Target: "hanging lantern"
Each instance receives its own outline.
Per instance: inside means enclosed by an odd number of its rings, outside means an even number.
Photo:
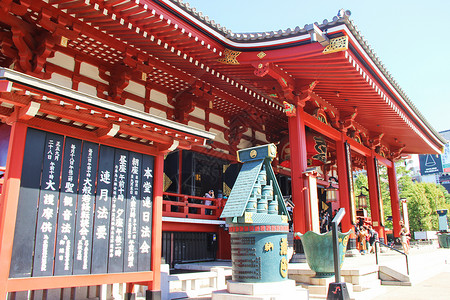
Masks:
[[[366,209],[367,207],[367,195],[363,194],[362,190],[365,189],[368,193],[369,189],[362,185],[360,194],[357,196],[358,200],[358,209]]]
[[[338,183],[338,179],[332,176],[330,177],[329,178],[329,185],[326,189],[325,187],[326,193],[326,201],[329,202],[333,202],[337,201],[337,194],[338,188],[334,187],[332,183],[332,179],[333,180],[337,183]]]

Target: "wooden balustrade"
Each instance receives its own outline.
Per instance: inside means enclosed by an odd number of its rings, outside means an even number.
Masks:
[[[226,201],[226,199],[220,198],[210,198],[165,192],[163,195],[163,216],[166,217],[189,218],[206,219],[216,220],[219,219]],[[207,205],[205,201],[210,201],[212,205]]]

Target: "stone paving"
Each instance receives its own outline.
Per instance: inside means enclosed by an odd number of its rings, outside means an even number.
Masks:
[[[411,286],[389,286],[383,285],[376,288],[353,294],[354,299],[380,300],[389,299],[401,300],[402,299],[450,299],[450,249],[440,249],[437,245],[412,246],[408,257]],[[406,274],[406,265],[404,256],[394,251],[388,250],[379,255],[379,265],[385,265],[402,273]],[[356,266],[363,267],[376,264],[375,254],[366,254],[353,257],[346,257],[344,262],[343,269]],[[207,296],[202,298],[189,298],[192,299],[211,299]],[[311,299],[321,299],[316,297],[311,297]]]

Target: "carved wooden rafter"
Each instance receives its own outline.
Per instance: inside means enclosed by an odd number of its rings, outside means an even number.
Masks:
[[[303,107],[306,105],[306,102],[312,100],[314,96],[313,89],[317,86],[318,82],[319,81],[315,80],[305,85],[302,85],[297,89],[293,92],[294,96],[295,102],[298,106]]]
[[[406,146],[404,143],[400,148],[395,149],[391,150],[390,155],[390,156],[392,160],[396,160],[400,159],[403,151]]]
[[[131,71],[128,67],[123,64],[116,64],[112,69],[108,68],[104,66],[99,66],[99,77],[109,83],[108,96],[108,100],[121,104],[125,104],[125,99],[122,98],[122,94],[123,90],[127,87],[129,83],[129,79],[131,78]]]
[[[44,78],[44,74],[41,73],[45,67],[46,62],[48,58],[53,57],[57,38],[47,31],[34,26],[34,27],[26,25],[22,21],[11,24],[11,33],[7,32],[3,33],[0,45],[2,49],[2,53],[10,59],[11,63],[16,61],[15,68],[20,71],[27,74],[33,75],[40,78]]]
[[[189,122],[189,114],[193,111],[194,111],[196,104],[196,99],[195,95],[193,95],[188,93],[184,93],[180,95],[175,99],[174,100],[174,116],[175,120],[181,123],[186,124]]]
[[[263,77],[267,74],[276,80],[281,88],[284,98],[291,102],[294,100],[294,96],[293,92],[295,87],[295,83],[289,75],[278,67],[271,63],[260,63],[258,64],[254,64],[255,69],[254,74],[259,77]]]
[[[3,33],[0,41],[3,54],[9,58],[12,62],[16,62],[15,68],[20,71],[41,78],[49,78],[50,74],[43,73],[47,59],[54,56],[55,46],[61,42],[63,38],[75,39],[81,33],[81,27],[72,24],[68,24],[67,19],[60,15],[55,15],[50,11],[42,7],[38,11],[38,17],[34,20],[26,8],[36,4],[29,0],[22,0],[20,4],[10,1],[1,1],[0,6],[0,10],[2,13],[2,22],[10,26],[11,34]]]
[[[213,91],[210,85],[205,84],[200,81],[196,81],[191,87],[191,88],[183,91],[171,98],[170,102],[168,103],[174,106],[174,118],[175,120],[184,124],[187,124],[189,120],[189,114],[201,103],[203,107],[212,108],[214,98]],[[209,113],[208,111],[205,111],[205,115]]]
[[[254,130],[260,131],[264,132],[264,127],[265,117],[254,109],[250,108],[249,110],[244,111],[240,114],[232,117],[229,122],[229,129],[226,133],[226,137],[229,143],[232,150],[236,151],[239,144],[242,138],[244,133],[250,128]],[[254,137],[252,140],[256,140]]]
[[[358,113],[358,111],[356,107],[353,107],[353,111],[350,115],[342,117],[339,121],[340,126],[340,130],[343,132],[347,132],[349,128],[354,127],[354,121]]]
[[[380,148],[381,150],[381,145],[382,139],[384,135],[384,133],[381,133],[370,137],[368,140],[368,145],[370,149],[375,150],[376,150],[377,153],[377,146],[378,148],[378,152]]]
[[[338,110],[332,106],[331,105],[316,94],[312,92],[311,94],[311,98],[310,103],[314,109],[312,113],[316,118],[322,113],[326,116],[327,122],[328,124],[337,129],[339,129],[339,123],[338,123],[340,115]]]
[[[255,69],[254,74],[259,77],[263,77],[268,75],[276,80],[279,84],[274,88],[283,95],[283,100],[296,105],[300,107],[304,107],[307,101],[311,100],[312,95],[314,89],[318,82],[319,81],[313,81],[309,83],[302,85],[297,84],[291,77],[289,74],[272,63],[265,63],[261,62],[252,64]]]
[[[365,157],[360,155],[355,155],[353,156],[352,157],[352,166],[354,166],[360,169],[363,169],[367,162]]]

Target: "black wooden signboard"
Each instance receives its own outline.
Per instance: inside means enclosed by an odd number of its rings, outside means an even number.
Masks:
[[[75,240],[73,274],[89,274],[90,270],[92,242],[93,222],[93,213],[95,194],[95,185],[97,169],[98,151],[98,144],[87,142],[83,142],[78,195]]]
[[[139,186],[141,175],[142,155],[137,153],[130,153],[129,158],[129,170],[127,194],[126,224],[125,245],[125,251],[124,272],[137,272],[138,244],[139,214],[140,210],[140,206],[138,206],[138,199],[140,199],[140,186]]]
[[[140,203],[139,222],[140,226],[139,231],[139,238],[138,271],[150,271],[151,246],[152,222],[153,196],[153,177],[154,161],[153,157],[144,155],[142,162],[142,171],[141,182],[139,182],[141,199]]]
[[[354,192],[353,175],[352,167],[351,150],[350,144],[346,141],[345,141],[344,145],[345,149],[346,161],[347,169],[348,187],[350,203],[350,215],[352,224],[356,224],[356,204]]]
[[[81,140],[70,138],[66,138],[64,148],[64,157],[61,180],[61,190],[60,195],[58,219],[57,240],[56,245],[54,275],[72,275],[75,228],[75,221],[77,200],[78,182],[79,170],[81,154]]]
[[[46,133],[35,129],[28,129],[24,153],[23,166],[21,178],[21,185],[18,203],[11,263],[10,274],[10,278],[17,278],[30,277],[32,269],[37,210],[39,195],[39,191],[44,149]]]
[[[95,207],[94,228],[92,257],[96,258],[92,262],[91,273],[107,273],[108,259],[109,231],[111,204],[111,195],[114,172],[114,148],[104,146],[100,146],[99,161],[97,180],[96,205]]]
[[[48,133],[46,138],[41,179],[39,202],[36,230],[33,270],[32,276],[48,276],[53,275],[53,257],[55,245],[55,237],[57,217],[57,207],[59,195],[60,176],[63,153],[63,136]]]
[[[10,272],[10,278],[40,276],[115,273],[145,271],[150,271],[151,253],[154,157],[150,156],[28,128],[25,150]]]
[[[379,166],[377,158],[374,158],[375,174],[376,181],[377,187],[377,201],[379,205],[378,209],[379,217],[379,226],[384,226],[384,217],[383,202],[381,196],[381,187],[379,175]]]
[[[112,196],[111,221],[110,232],[109,258],[108,273],[114,273],[123,272],[124,256],[125,218],[127,181],[128,163],[128,151],[117,149],[116,148],[114,162],[114,172]]]

